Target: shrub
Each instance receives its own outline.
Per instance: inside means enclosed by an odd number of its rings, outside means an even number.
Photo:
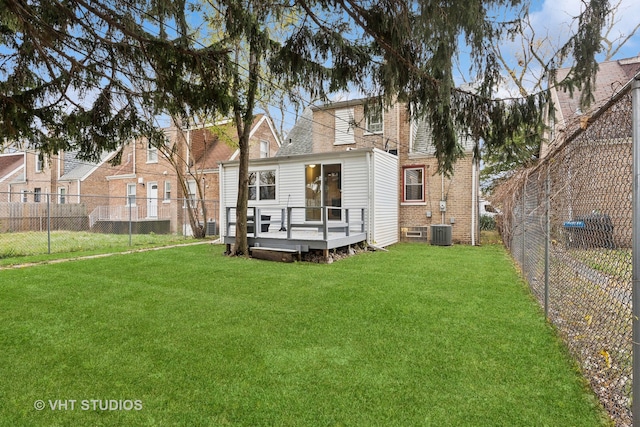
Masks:
[[[491,231],[495,230],[496,226],[495,218],[493,216],[487,215],[481,215],[480,218],[480,230],[485,231]]]

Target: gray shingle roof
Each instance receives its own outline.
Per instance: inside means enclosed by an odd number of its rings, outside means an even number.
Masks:
[[[306,108],[302,115],[287,135],[283,144],[274,157],[276,157],[305,154],[309,154],[313,152],[313,112],[310,108]]]
[[[61,181],[69,181],[82,179],[85,176],[100,164],[109,158],[114,152],[102,152],[100,163],[95,163],[81,160],[76,157],[77,152],[70,154],[68,158],[65,152],[65,173],[58,179]]]

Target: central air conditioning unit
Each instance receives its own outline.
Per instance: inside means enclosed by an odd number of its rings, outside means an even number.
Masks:
[[[438,224],[436,225],[431,225],[431,244],[441,246],[452,246],[452,225]]]

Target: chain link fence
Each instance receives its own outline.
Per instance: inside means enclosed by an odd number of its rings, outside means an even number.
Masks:
[[[201,229],[207,237],[217,237],[219,233],[219,204],[218,200],[135,198],[59,193],[21,192],[0,192],[0,264],[20,262],[25,257],[56,253],[94,252],[111,249],[181,243],[196,236],[200,230],[194,230],[192,224]],[[191,216],[195,218],[192,223]]]
[[[632,213],[633,155],[632,93],[629,88],[591,117],[588,126],[583,126],[547,156],[534,168],[519,172],[495,191],[493,202],[502,212],[498,219],[498,226],[504,241],[527,281],[533,294],[544,308],[548,318],[556,326],[603,405],[618,426],[632,425],[631,393],[632,389]]]

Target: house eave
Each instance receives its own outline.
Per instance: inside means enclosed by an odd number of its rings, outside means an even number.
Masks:
[[[384,151],[374,148],[358,148],[358,149],[339,151],[333,151],[316,153],[292,155],[254,159],[250,159],[250,163],[255,166],[262,164],[268,164],[290,162],[318,161],[324,159],[331,160],[329,159],[356,157],[369,153],[377,152],[392,155]],[[226,161],[220,162],[221,167],[230,166],[239,164],[239,160],[230,160]]]

